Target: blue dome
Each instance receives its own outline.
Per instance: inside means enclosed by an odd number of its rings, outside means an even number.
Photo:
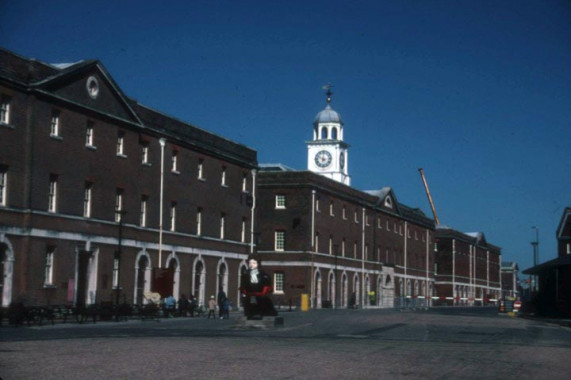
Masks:
[[[321,111],[317,114],[314,120],[314,124],[323,123],[338,123],[343,124],[341,117],[336,111],[331,108],[329,104],[327,104],[327,106]]]

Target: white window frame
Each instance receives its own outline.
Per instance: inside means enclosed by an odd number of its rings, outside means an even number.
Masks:
[[[178,166],[178,151],[173,149],[171,157],[171,161],[172,165],[171,170],[172,173],[179,173]]]
[[[87,122],[86,131],[86,146],[89,147],[94,147],[94,123],[90,121]]]
[[[200,180],[205,180],[204,175],[204,161],[203,159],[199,159],[198,163],[197,172],[197,178]]]
[[[121,131],[119,131],[117,137],[117,143],[116,152],[117,156],[125,157],[126,156],[124,153],[124,141],[125,133]]]
[[[61,112],[57,110],[53,110],[52,113],[50,124],[50,136],[55,137],[60,137],[60,118]]]
[[[334,216],[334,203],[335,202],[331,201],[330,202],[329,212],[330,216]]]
[[[55,247],[48,247],[46,251],[45,259],[44,278],[44,285],[47,286],[51,286],[53,285],[54,263],[54,259]]]
[[[177,203],[173,201],[172,203],[171,201],[170,216],[170,231],[176,231],[176,211]]]
[[[274,246],[274,250],[277,251],[283,252],[285,249],[285,231],[277,230],[279,231],[275,231],[275,237],[274,242],[275,242]]]
[[[284,194],[276,194],[275,199],[275,208],[278,209],[286,209],[286,195]]]
[[[8,97],[2,97],[0,101],[1,101],[0,106],[0,124],[4,124],[8,125],[10,122],[10,108],[11,99]]]
[[[123,205],[123,200],[124,190],[120,188],[116,188],[115,205],[115,222],[120,222],[122,217]]]
[[[141,163],[144,164],[149,164],[149,144],[145,142],[141,144]]]
[[[346,206],[343,206],[342,211],[342,219],[345,220],[347,219],[346,210]]]
[[[199,237],[202,233],[202,215],[203,209],[198,207],[196,216],[197,230],[197,234]]]
[[[225,231],[226,215],[225,213],[221,213],[220,220],[220,239],[224,240],[223,239],[225,238]]]
[[[241,233],[241,241],[243,244],[246,240],[246,236],[247,218],[245,217],[242,218]]]
[[[92,204],[92,194],[93,184],[90,182],[85,182],[84,195],[84,199],[83,216],[87,218],[91,218]]]
[[[342,241],[342,245],[341,249],[342,257],[345,257],[346,253],[346,242],[345,237]]]
[[[226,178],[226,173],[227,169],[224,165],[221,170],[221,186],[226,187],[227,187]]]
[[[113,289],[117,289],[119,285],[119,281],[118,283],[119,277],[119,260],[118,258],[114,258],[113,263],[112,282],[112,287]]]
[[[6,206],[7,204],[8,181],[8,172],[7,168],[0,168],[0,206]]]
[[[52,212],[53,213],[57,212],[57,200],[58,180],[58,176],[54,174],[50,175],[49,185],[48,200],[48,212]]]
[[[274,275],[273,293],[276,294],[284,294],[284,273],[282,272],[275,272]]]
[[[242,185],[242,192],[246,193],[248,192],[247,189],[248,177],[246,173],[243,174]]]
[[[140,216],[140,220],[139,220],[141,228],[142,227],[146,227],[147,223],[147,214],[148,200],[148,196],[146,195],[142,195],[141,198]]]

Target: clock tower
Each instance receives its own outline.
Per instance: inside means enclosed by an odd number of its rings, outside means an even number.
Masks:
[[[326,107],[316,115],[313,125],[313,140],[307,142],[308,152],[308,170],[328,177],[346,185],[350,185],[350,177],[348,174],[348,151],[349,145],[343,141],[343,123],[339,114],[330,107],[332,93],[330,84],[323,88],[326,89],[327,103]]]

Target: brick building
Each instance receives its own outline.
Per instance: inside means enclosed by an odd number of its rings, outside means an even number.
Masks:
[[[566,207],[562,215],[556,232],[557,246],[558,251],[556,258],[528,269],[522,273],[537,276],[539,289],[532,300],[538,313],[545,315],[563,316],[567,317],[571,316],[571,207]]]
[[[519,269],[517,263],[513,262],[501,262],[501,276],[502,292],[502,296],[519,297],[521,296],[520,285],[519,281],[518,276]]]
[[[164,295],[196,294],[202,304],[206,297],[222,286],[236,305],[239,301],[238,286],[240,269],[252,247],[253,169],[257,168],[257,153],[253,150],[151,109],[127,97],[100,62],[94,60],[65,65],[53,65],[22,57],[0,48],[0,252],[2,263],[2,306],[7,306],[16,297],[23,297],[31,303],[87,304],[114,300],[119,294],[127,303],[142,304],[144,291],[157,291]]]
[[[500,271],[501,249],[487,242],[483,233],[463,233],[444,226],[438,226],[436,230],[435,265],[435,281],[437,304],[450,305],[481,305],[497,301],[501,295],[501,276]]]
[[[346,307],[351,305],[385,307],[396,305],[429,304],[434,282],[433,271],[434,221],[418,210],[399,203],[393,190],[387,187],[377,191],[360,191],[349,186],[350,180],[348,169],[348,145],[343,140],[343,123],[339,114],[330,107],[332,92],[328,91],[326,108],[318,113],[314,121],[313,141],[308,141],[308,171],[296,171],[280,165],[263,165],[258,175],[259,223],[258,249],[264,262],[264,268],[274,276],[275,303],[288,305],[297,302],[303,293],[308,294],[314,307]]]

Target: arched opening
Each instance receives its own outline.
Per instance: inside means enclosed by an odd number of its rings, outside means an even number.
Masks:
[[[173,282],[172,285],[172,293],[173,297],[177,300],[180,298],[180,266],[178,260],[174,256],[168,261],[168,265],[167,267],[169,268],[172,275]]]
[[[199,305],[204,305],[205,301],[205,270],[204,263],[200,259],[195,262],[193,273],[193,287],[192,291],[197,300]]]
[[[321,139],[327,139],[328,137],[328,132],[327,127],[322,127],[321,130]]]
[[[221,261],[219,264],[217,276],[217,286],[218,292],[221,288],[222,289],[228,298],[228,271],[226,263],[225,263]]]
[[[330,272],[329,276],[328,285],[329,285],[328,300],[332,308],[336,308],[336,281],[335,276],[333,272]]]
[[[333,127],[331,130],[331,138],[335,140],[339,139],[338,138],[338,131],[336,127]]]
[[[376,297],[377,301],[377,306],[378,304],[381,308],[384,305],[383,300],[383,279],[382,275],[379,275],[377,285],[377,293]]]
[[[360,301],[361,297],[360,292],[360,283],[358,274],[354,274],[353,285],[353,289],[351,305],[353,307],[355,307],[361,303]]]
[[[136,269],[135,278],[136,282],[135,291],[134,303],[139,305],[148,303],[144,297],[144,293],[149,292],[150,290],[150,274],[151,276],[150,260],[146,254],[140,254],[136,264]]]
[[[1,307],[8,307],[12,301],[13,264],[14,260],[13,251],[11,250],[9,245],[3,242],[0,242],[0,296],[2,297],[1,302]]]
[[[321,275],[319,271],[316,271],[315,276],[315,283],[314,296],[315,294],[314,307],[317,308],[321,308],[322,306],[322,280]]]

